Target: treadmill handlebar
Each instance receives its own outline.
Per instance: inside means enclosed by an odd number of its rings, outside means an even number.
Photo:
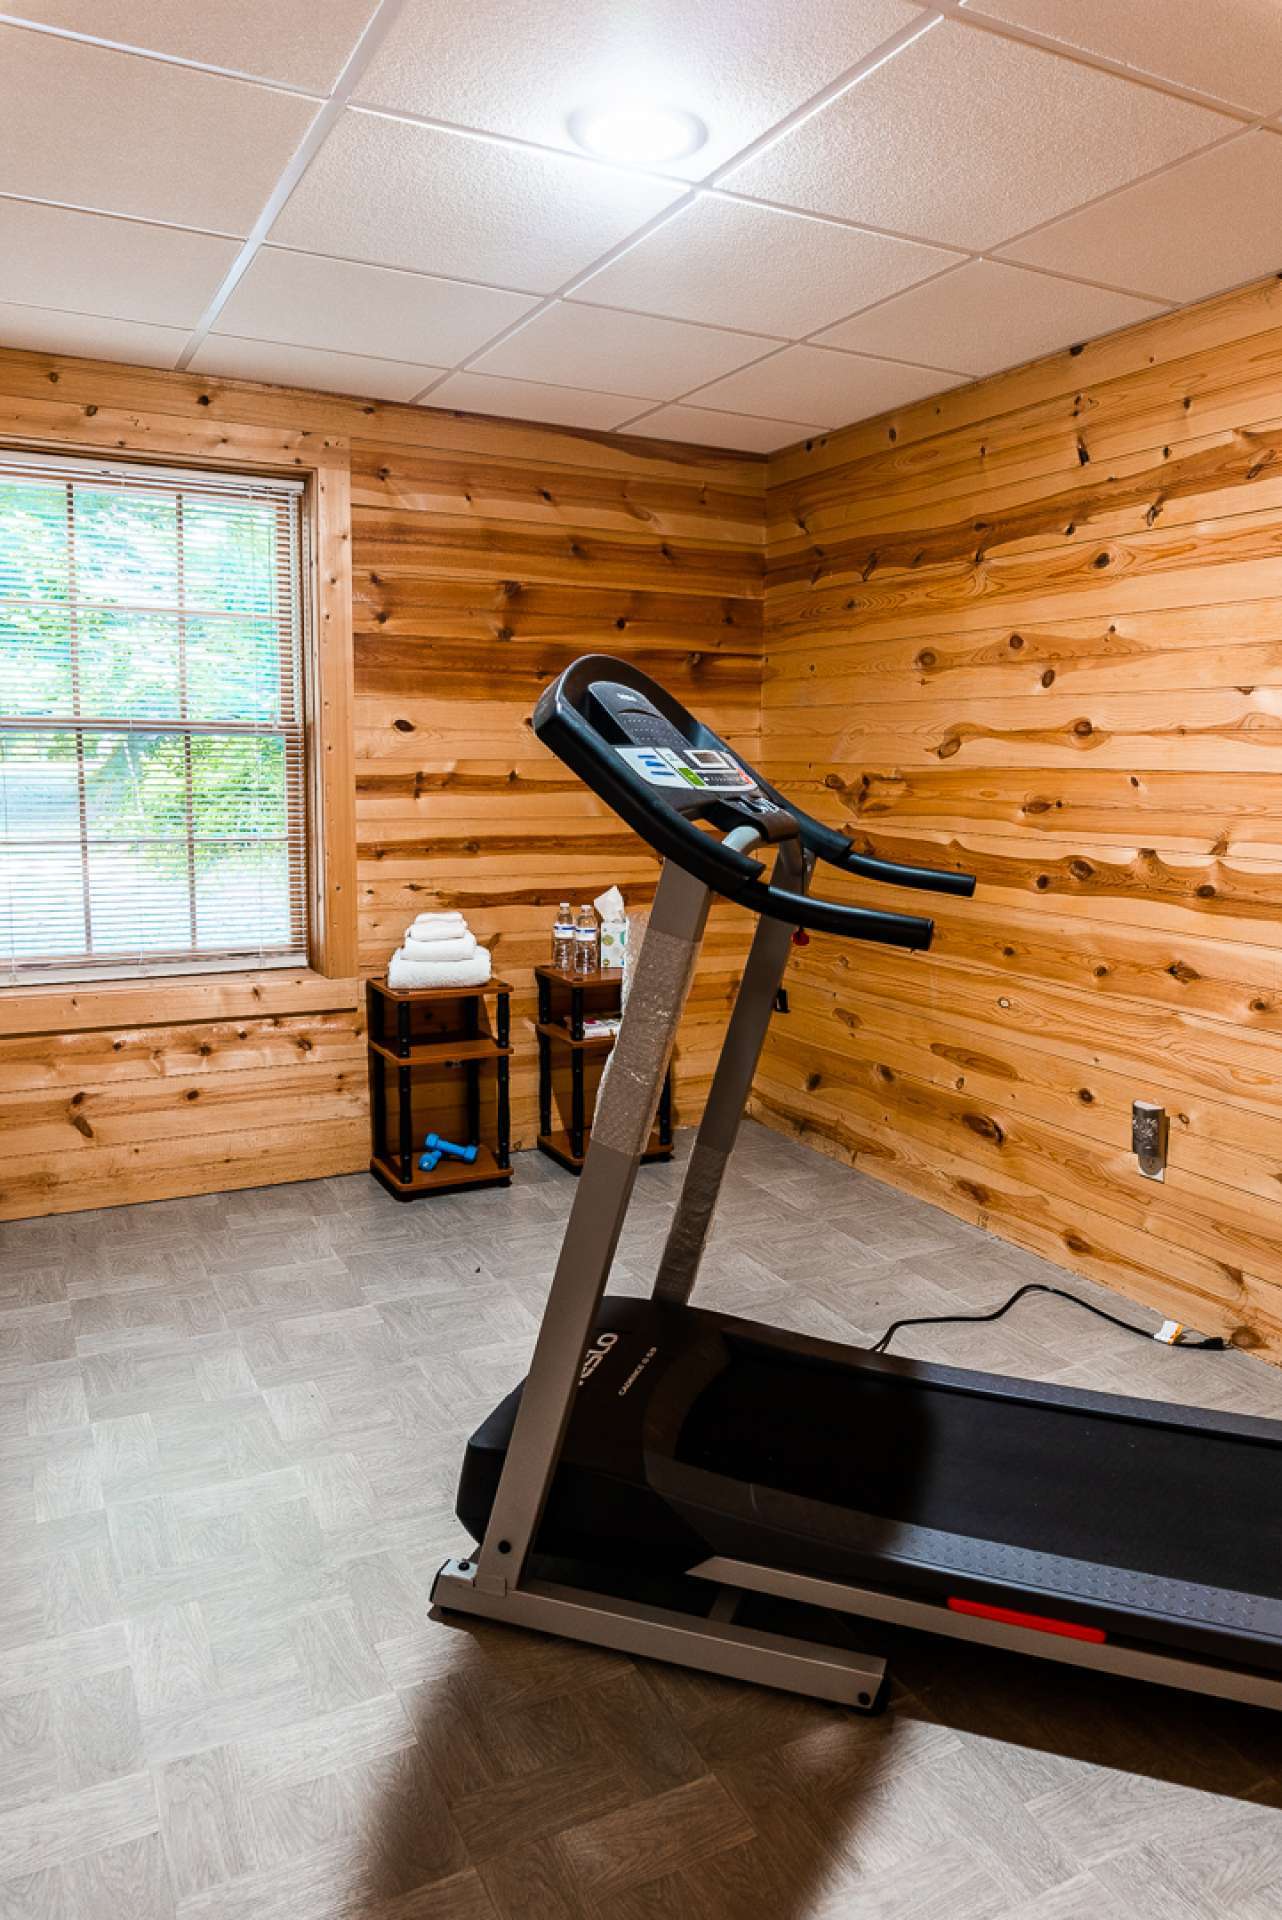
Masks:
[[[936,892],[954,897],[969,898],[973,896],[976,884],[975,876],[966,872],[897,863],[857,852],[851,844],[844,860],[840,863],[845,870],[859,876],[910,889]]]
[[[819,896],[803,895],[781,887],[766,886],[761,889],[769,904],[756,910],[795,926],[845,937],[872,941],[908,950],[928,950],[933,937],[935,923],[929,917],[886,912],[842,903]],[[745,903],[755,908],[755,902],[750,900]]]
[[[890,885],[966,898],[975,894],[976,876],[964,872],[896,862],[856,851],[849,838],[806,814],[757,773],[752,775],[764,793],[779,807],[790,813],[795,820],[804,846],[818,858],[843,871]]]
[[[856,853],[848,839],[810,817],[780,793],[656,683],[630,663],[607,655],[588,655],[571,665],[541,694],[533,718],[534,733],[665,859],[670,859],[714,891],[757,913],[796,927],[913,950],[929,948],[934,922],[923,916],[888,912],[792,891],[767,881],[763,864],[702,830],[688,813],[669,801],[596,728],[584,710],[597,682],[638,692],[691,748],[728,754],[776,809],[790,816],[804,848],[829,865],[905,886],[968,894],[975,884],[970,877],[899,865]],[[697,796],[710,807],[718,803],[712,791]],[[743,809],[742,824],[752,822],[752,814]]]

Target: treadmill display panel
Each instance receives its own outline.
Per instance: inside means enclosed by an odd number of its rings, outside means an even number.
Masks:
[[[721,791],[757,792],[756,784],[728,752],[705,747],[633,746],[615,746],[615,751],[628,766],[649,784],[656,787]]]

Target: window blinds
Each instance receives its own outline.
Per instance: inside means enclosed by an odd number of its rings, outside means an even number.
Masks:
[[[305,563],[300,483],[0,453],[0,984],[299,962],[306,957],[308,892],[302,662]]]

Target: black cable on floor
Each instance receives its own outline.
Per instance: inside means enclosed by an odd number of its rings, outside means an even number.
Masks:
[[[1043,1283],[1028,1283],[1018,1289],[996,1310],[986,1313],[931,1316],[900,1319],[892,1324],[870,1350],[874,1353],[886,1353],[895,1334],[907,1327],[993,1322],[999,1320],[1026,1296],[1036,1293],[1048,1294],[1080,1307],[1124,1331],[1164,1344],[1202,1351],[1224,1351],[1228,1343],[1220,1337],[1187,1336],[1181,1327],[1168,1335],[1165,1330],[1174,1324],[1168,1321],[1163,1328],[1156,1331],[1131,1323],[1072,1293]]]

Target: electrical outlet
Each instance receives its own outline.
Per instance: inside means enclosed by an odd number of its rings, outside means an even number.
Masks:
[[[1153,1103],[1138,1100],[1132,1103],[1132,1148],[1136,1156],[1140,1175],[1153,1180],[1164,1181],[1168,1150],[1169,1132],[1169,1119],[1165,1109]]]

